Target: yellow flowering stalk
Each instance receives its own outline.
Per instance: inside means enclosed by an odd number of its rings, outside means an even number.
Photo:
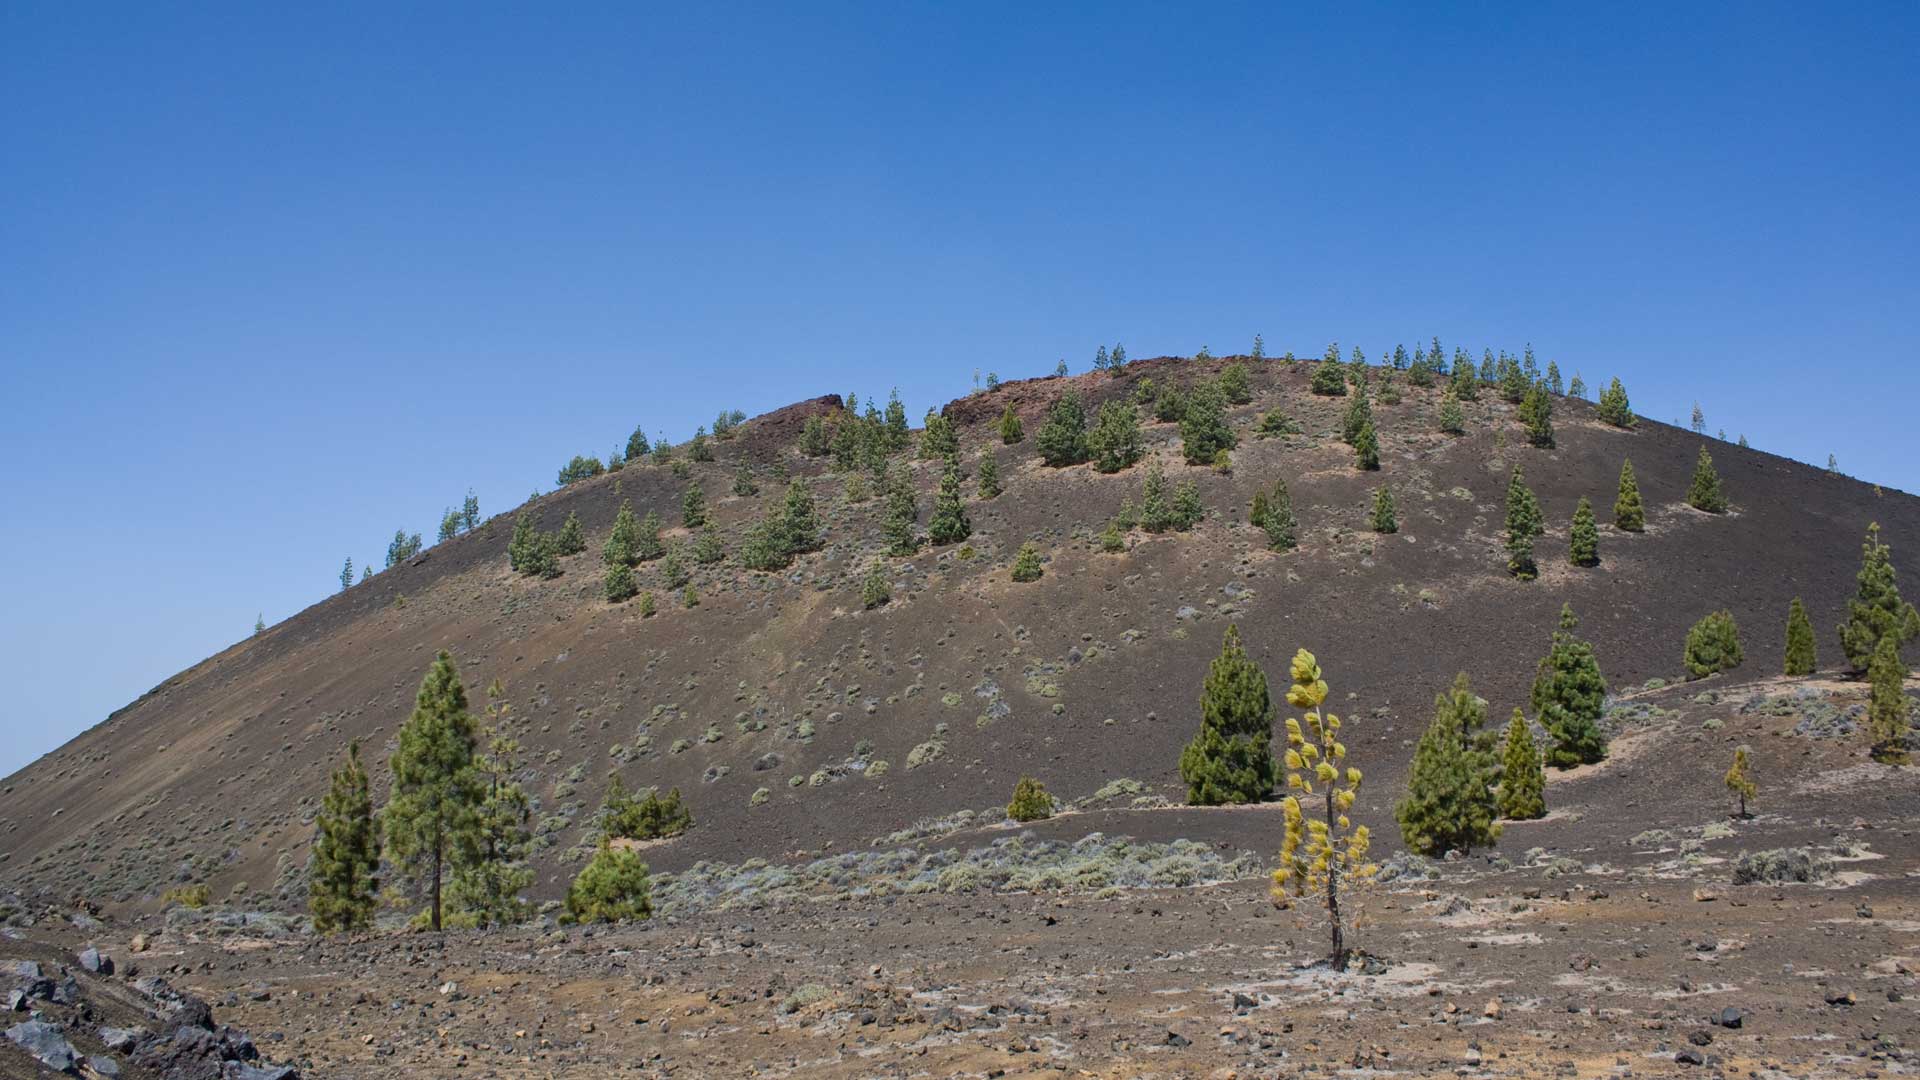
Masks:
[[[1278,868],[1273,872],[1273,893],[1278,902],[1287,903],[1294,897],[1320,896],[1330,920],[1333,970],[1344,970],[1348,956],[1339,898],[1343,881],[1357,884],[1371,878],[1378,868],[1367,859],[1371,835],[1366,825],[1353,826],[1348,815],[1363,777],[1359,769],[1346,765],[1346,746],[1339,740],[1340,718],[1321,709],[1329,691],[1313,653],[1300,649],[1291,662],[1292,685],[1287,694],[1288,703],[1305,711],[1302,717],[1286,719],[1287,747],[1285,757],[1287,794],[1282,805],[1285,829]]]

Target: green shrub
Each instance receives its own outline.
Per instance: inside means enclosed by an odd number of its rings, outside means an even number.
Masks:
[[[1023,544],[1017,555],[1011,571],[1012,579],[1016,582],[1025,583],[1037,580],[1042,576],[1043,572],[1039,551],[1035,544],[1030,541]]]
[[[1053,799],[1039,781],[1029,776],[1023,776],[1017,783],[1013,797],[1006,809],[1008,818],[1017,822],[1028,822],[1048,819],[1054,814]]]
[[[564,903],[566,921],[576,923],[637,921],[649,918],[652,913],[649,868],[636,851],[613,848],[604,838],[595,855],[570,885]]]
[[[1687,636],[1684,655],[1684,662],[1690,678],[1700,678],[1735,668],[1743,662],[1743,655],[1735,622],[1730,612],[1722,610],[1705,616],[1691,628]]]

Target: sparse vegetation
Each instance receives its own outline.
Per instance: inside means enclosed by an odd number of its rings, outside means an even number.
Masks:
[[[644,920],[652,915],[649,868],[636,851],[614,848],[603,838],[593,858],[579,873],[569,887],[564,903],[565,921],[573,923],[620,922]]]

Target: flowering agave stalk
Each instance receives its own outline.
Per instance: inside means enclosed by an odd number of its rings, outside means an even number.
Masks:
[[[1353,826],[1348,815],[1363,777],[1359,769],[1344,765],[1347,750],[1338,737],[1342,721],[1321,709],[1329,691],[1314,655],[1301,648],[1291,662],[1292,685],[1287,694],[1288,703],[1305,711],[1303,717],[1286,719],[1287,747],[1285,758],[1288,794],[1283,801],[1285,832],[1278,868],[1273,872],[1273,893],[1278,902],[1315,894],[1322,895],[1331,930],[1331,965],[1336,972],[1344,970],[1349,956],[1339,898],[1343,881],[1356,885],[1372,877],[1378,868],[1367,860],[1371,834],[1365,825]],[[1310,818],[1302,798],[1319,801],[1321,816]]]

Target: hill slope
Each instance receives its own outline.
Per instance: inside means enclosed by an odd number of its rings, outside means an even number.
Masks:
[[[1006,493],[970,504],[971,540],[889,562],[894,602],[861,611],[859,580],[881,550],[882,499],[847,500],[843,480],[794,449],[805,417],[838,406],[823,397],[749,422],[693,470],[730,545],[781,495],[775,464],[809,484],[826,526],[826,548],[776,576],[694,567],[699,606],[685,609],[649,563],[639,575],[662,599],[655,617],[601,598],[599,549],[622,498],[677,523],[683,482],[661,465],[634,466],[541,496],[527,506],[549,530],[577,511],[589,542],[552,581],[522,578],[506,566],[511,514],[425,552],[183,672],[0,785],[0,877],[19,885],[140,907],[174,882],[195,881],[254,905],[301,909],[311,816],[347,740],[358,737],[381,763],[436,649],[455,653],[475,701],[497,680],[525,753],[543,839],[536,896],[562,892],[611,769],[631,787],[680,787],[699,822],[687,836],[648,852],[656,869],[865,846],[922,818],[1003,803],[1020,774],[1036,774],[1063,800],[1083,799],[1117,778],[1178,801],[1177,756],[1196,725],[1198,682],[1231,621],[1273,679],[1301,645],[1319,654],[1369,784],[1355,814],[1391,837],[1390,810],[1434,694],[1464,669],[1500,718],[1523,699],[1562,602],[1573,604],[1615,690],[1678,673],[1685,630],[1708,610],[1731,609],[1743,630],[1749,671],[1777,672],[1787,602],[1805,598],[1828,666],[1867,523],[1880,520],[1903,569],[1920,539],[1920,500],[1646,420],[1632,433],[1601,425],[1586,402],[1556,400],[1557,448],[1529,448],[1510,408],[1483,392],[1463,437],[1437,433],[1438,391],[1405,387],[1401,404],[1374,404],[1384,468],[1361,474],[1337,436],[1346,400],[1308,393],[1309,364],[1253,363],[1254,404],[1232,410],[1240,442],[1231,476],[1182,464],[1176,425],[1147,423],[1149,450],[1174,479],[1194,479],[1210,514],[1192,533],[1132,536],[1126,553],[1102,554],[1093,537],[1142,483],[1144,464],[1114,475],[1041,466],[1032,445],[1001,446],[995,421],[1012,404],[1033,436],[1049,403],[1070,384],[1096,404],[1149,378],[1164,386],[1209,376],[1223,363],[1165,359],[1133,363],[1125,374],[1014,382],[948,405],[970,468],[980,447],[996,455]],[[1583,494],[1607,521],[1623,456],[1635,463],[1650,522],[1643,536],[1602,528],[1602,565],[1588,571],[1565,564],[1567,520]],[[1499,544],[1508,471],[1519,464],[1547,512],[1538,582],[1511,580]],[[1299,550],[1275,555],[1245,519],[1253,491],[1285,477],[1302,525]],[[1708,516],[1682,504],[1701,443],[1709,443],[1735,512]],[[1401,532],[1380,537],[1366,527],[1373,487],[1393,486]],[[1013,584],[1007,567],[1027,539],[1049,558],[1039,582]],[[1251,425],[1266,409],[1284,409],[1307,434],[1256,439]],[[743,499],[727,493],[741,461],[759,465],[761,494]],[[925,522],[939,464],[911,461]],[[1241,842],[1271,847],[1269,831]]]

